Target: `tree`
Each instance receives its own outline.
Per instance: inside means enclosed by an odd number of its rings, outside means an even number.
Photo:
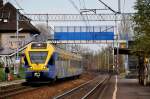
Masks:
[[[127,17],[128,16],[123,15],[122,18],[121,22],[120,22],[118,30],[120,35],[120,39],[123,40],[131,40],[133,36],[132,25],[132,21],[128,20]]]
[[[51,27],[49,27],[45,24],[36,24],[36,28],[41,32],[37,39],[35,40],[40,41],[47,41],[47,39],[52,39],[52,31],[53,31]]]
[[[135,48],[137,49],[144,50],[146,54],[147,53],[150,53],[150,0],[137,0],[135,4],[134,9],[137,11],[135,15],[133,16],[134,26],[135,39],[136,43],[134,44],[136,44]]]
[[[50,36],[50,29],[48,28],[47,27],[45,24],[37,24],[36,26],[41,33],[43,35]]]

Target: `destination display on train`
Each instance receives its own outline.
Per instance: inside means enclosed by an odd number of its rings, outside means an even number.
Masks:
[[[47,48],[47,44],[45,43],[33,43],[31,46],[32,49],[46,49]]]

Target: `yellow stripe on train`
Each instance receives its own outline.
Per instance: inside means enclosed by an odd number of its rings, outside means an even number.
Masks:
[[[26,57],[30,67],[29,70],[39,71],[44,70],[48,70],[48,68],[46,66],[55,49],[54,46],[53,46],[50,44],[45,44],[47,45],[45,49],[44,48],[42,49],[38,48],[40,49],[36,48],[34,48],[36,49],[32,48],[31,44],[32,46],[32,43],[26,48],[25,53]],[[38,51],[43,52],[47,52],[48,53],[46,58],[45,62],[40,64],[34,63],[32,63],[30,58],[32,57],[30,56],[29,52],[40,52]]]

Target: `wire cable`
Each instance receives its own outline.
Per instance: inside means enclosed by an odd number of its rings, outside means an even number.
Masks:
[[[101,0],[97,0],[100,2],[111,11],[116,14],[118,13],[114,10]]]
[[[86,15],[87,21],[88,26],[90,26],[89,19],[87,13],[84,15]],[[83,8],[86,9],[85,0],[83,0]]]
[[[20,9],[21,9],[24,14],[28,14],[24,11],[23,10],[23,9],[17,0],[13,0],[19,8]]]
[[[74,2],[75,1],[69,0],[68,0],[73,6],[81,15],[83,20],[87,26],[86,20],[82,14],[80,12],[79,8],[78,8]]]
[[[125,4],[126,4],[125,0],[123,2],[123,14],[125,9]]]
[[[80,11],[76,5],[73,0],[68,0],[79,13]]]

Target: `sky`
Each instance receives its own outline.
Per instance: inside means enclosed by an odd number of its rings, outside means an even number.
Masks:
[[[99,9],[104,9],[105,7],[98,1],[100,0],[3,0],[7,2],[8,1],[10,2],[18,8],[22,8],[23,10],[22,12],[26,14],[28,13],[29,14],[37,13],[38,14],[43,14],[47,13],[52,14],[68,14],[66,13],[73,14],[79,14],[79,9],[88,8]],[[134,4],[136,0],[121,0],[121,12],[126,13],[133,13],[134,11]],[[104,2],[110,7],[114,10],[117,11],[118,11],[118,0],[101,0]],[[94,49],[99,49],[101,45],[97,46],[98,45],[89,45]],[[108,11],[102,11],[97,13],[111,13],[113,12],[106,10]],[[51,23],[48,25],[55,25],[59,24],[60,25],[64,25],[61,23]],[[98,23],[96,24],[102,24],[112,25],[109,21],[109,23],[104,22],[106,23]],[[72,5],[71,1],[73,1],[77,7],[78,9],[77,9]],[[73,23],[69,23],[69,25],[71,24]],[[76,24],[78,23],[75,23],[72,25]],[[92,24],[93,26],[93,23],[89,23]],[[80,24],[83,25],[83,24],[84,23]],[[68,24],[67,22],[66,24]]]
[[[105,8],[104,5],[99,2],[99,0],[4,0],[4,1],[8,1],[10,2],[18,8],[24,9],[22,10],[22,12],[26,14],[48,14],[46,13],[53,14],[79,14],[80,10],[79,12],[80,9],[88,8],[99,9],[103,9]],[[121,2],[121,12],[124,13],[130,13],[134,12],[134,2],[137,0],[120,0]],[[110,7],[114,10],[117,11],[118,11],[118,0],[101,0],[104,2]],[[57,25],[65,25],[69,26],[72,25],[74,26],[78,24],[79,26],[85,25],[85,22],[76,23],[68,22],[64,23],[66,22],[57,23],[52,22],[48,25],[52,26]],[[90,22],[90,24],[91,26],[96,25],[114,25],[114,23],[110,22],[101,22],[97,21],[99,22]],[[98,14],[101,13],[112,13],[112,12],[108,10],[102,11],[102,10],[97,12]],[[74,3],[77,7],[77,9],[75,8],[71,2],[71,1],[75,2]]]
[[[5,0],[3,1],[8,1],[12,3],[18,8],[24,9],[21,11],[26,14],[47,14],[45,13],[54,14],[79,14],[79,10],[81,9],[88,8],[99,9],[103,9],[105,8],[104,5],[99,2],[99,0]],[[121,2],[121,12],[126,13],[130,13],[134,12],[134,8],[133,8],[135,0],[120,0]],[[118,11],[118,0],[101,0],[104,2],[110,7],[113,9],[113,10]],[[54,22],[56,23],[51,22],[50,26],[59,25],[64,25],[64,24],[68,26],[72,25],[74,26],[78,24],[79,25],[85,25],[85,22],[75,23],[69,22],[65,23],[65,22],[58,23]],[[114,25],[114,23],[110,22],[90,22],[90,24],[91,26],[96,25]],[[108,10],[102,11],[98,11],[98,15],[100,13],[112,13],[112,12]],[[73,1],[75,5],[76,5],[78,9],[75,8],[71,2],[72,1]]]
[[[19,4],[24,10],[24,12],[29,13],[79,13],[73,6],[70,2],[71,1],[73,1],[75,4],[79,9],[82,8],[80,9],[87,8],[104,8],[104,7],[98,0],[5,0],[5,1],[9,1],[13,3],[13,4],[18,6],[18,5]],[[121,8],[122,12],[134,12],[133,7],[135,0],[121,0]],[[117,11],[118,7],[118,0],[101,0],[104,2],[113,9]],[[16,3],[16,1],[19,3],[17,5]],[[108,10],[107,12],[109,12]]]

